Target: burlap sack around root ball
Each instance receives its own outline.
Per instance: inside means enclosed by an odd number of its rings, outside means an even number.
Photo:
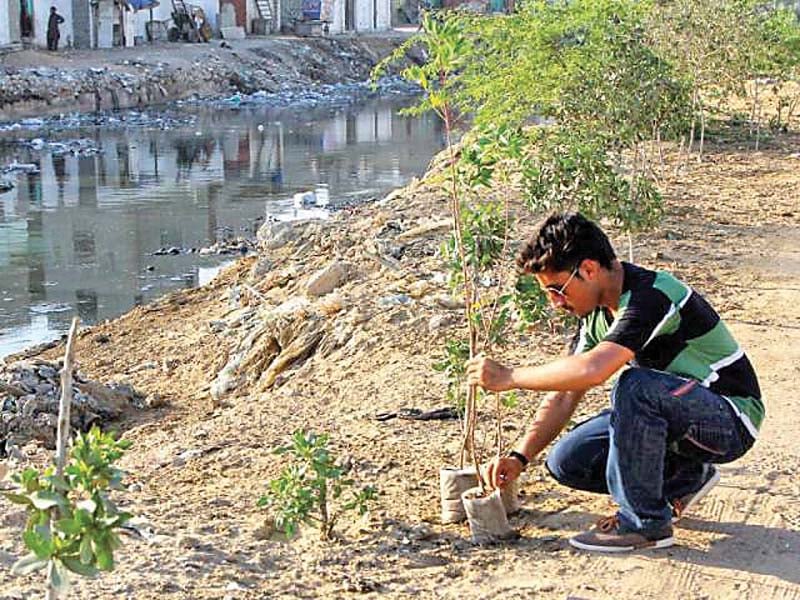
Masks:
[[[491,544],[518,538],[517,532],[511,528],[508,522],[505,508],[501,497],[500,490],[496,490],[485,496],[481,496],[481,489],[477,487],[464,492],[462,499],[469,523],[472,543],[479,545]]]
[[[476,485],[477,481],[475,469],[470,467],[461,469],[445,467],[440,470],[441,522],[445,524],[462,522],[468,517],[463,506],[462,497],[463,493]]]
[[[500,489],[502,500],[507,516],[515,515],[521,509],[522,503],[519,492],[520,488],[519,479],[516,479]]]

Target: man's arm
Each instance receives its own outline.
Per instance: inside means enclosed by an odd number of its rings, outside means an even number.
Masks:
[[[586,391],[561,391],[548,394],[540,403],[528,432],[516,445],[515,450],[530,461],[546,448],[558,435],[564,428],[573,414],[577,405],[584,395]],[[517,478],[524,467],[521,461],[511,456],[497,458],[491,462],[487,469],[487,478],[491,487],[495,488],[504,486]]]
[[[542,400],[526,435],[516,446],[516,451],[525,456],[529,461],[545,449],[558,435],[568,423],[578,404],[585,394],[585,390],[581,391],[563,391],[550,393]]]
[[[467,370],[468,384],[477,385],[491,391],[504,391],[512,389],[523,389],[535,391],[584,391],[604,382],[634,357],[634,353],[626,347],[610,342],[601,342],[591,350],[582,354],[566,356],[543,365],[510,368],[485,357],[477,357],[469,362]]]

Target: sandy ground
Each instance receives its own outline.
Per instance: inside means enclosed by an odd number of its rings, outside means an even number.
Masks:
[[[126,536],[116,571],[95,580],[75,582],[72,597],[160,599],[408,597],[435,598],[629,598],[800,599],[800,456],[797,382],[800,370],[800,136],[788,134],[772,140],[755,153],[738,142],[712,144],[700,165],[693,160],[673,174],[679,157],[669,156],[663,182],[668,215],[657,231],[634,238],[637,263],[670,270],[707,295],[725,317],[755,364],[766,400],[767,418],[759,441],[746,457],[722,468],[722,482],[677,529],[675,548],[616,557],[575,552],[566,540],[612,510],[610,499],[561,488],[546,476],[540,460],[528,470],[522,513],[510,519],[521,540],[492,548],[472,547],[466,525],[439,525],[438,468],[455,461],[460,437],[455,422],[376,421],[374,414],[404,407],[432,408],[444,405],[445,380],[430,368],[455,328],[430,330],[430,319],[452,316],[434,300],[446,290],[430,276],[444,267],[432,254],[443,234],[419,237],[393,269],[373,257],[374,242],[393,228],[405,231],[445,215],[445,202],[425,186],[413,185],[394,201],[360,208],[336,218],[310,245],[292,245],[266,254],[274,264],[267,276],[252,276],[253,259],[244,260],[204,288],[180,293],[84,332],[76,347],[81,370],[100,380],[126,378],[143,392],[163,394],[168,406],[131,415],[121,426],[135,445],[123,461],[133,488],[119,500],[142,521],[146,536]],[[314,305],[323,318],[326,338],[314,355],[282,374],[273,388],[260,392],[250,384],[215,407],[208,394],[211,381],[228,358],[238,334],[213,333],[209,321],[234,318],[229,305],[230,286],[246,281],[259,292],[250,305],[274,305],[300,294],[306,279],[335,255],[353,264],[355,275],[335,293],[340,310]],[[329,432],[336,452],[350,459],[354,479],[380,488],[379,503],[362,522],[343,521],[337,541],[320,542],[312,531],[290,543],[262,538],[264,515],[254,504],[282,462],[270,451],[298,426]],[[14,578],[6,568],[24,552],[18,534],[24,517],[18,508],[0,500],[0,598],[32,598],[42,589],[42,577]],[[500,358],[540,362],[558,353],[564,339],[543,327],[511,345]],[[521,434],[538,398],[529,393],[507,419],[507,441]],[[601,390],[588,396],[577,417],[593,414],[608,402]],[[380,299],[402,292],[415,298],[404,307],[381,304]]]

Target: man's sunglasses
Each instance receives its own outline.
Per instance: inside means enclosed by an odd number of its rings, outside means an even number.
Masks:
[[[569,277],[564,284],[557,288],[555,285],[545,287],[545,291],[561,298],[566,298],[566,292],[565,294],[567,288],[579,271],[579,267],[577,265],[572,271]]]

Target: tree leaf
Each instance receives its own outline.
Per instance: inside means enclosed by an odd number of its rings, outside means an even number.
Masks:
[[[79,510],[84,510],[90,514],[94,514],[97,507],[97,503],[90,499],[86,499],[76,503],[76,508]]]
[[[79,550],[79,555],[81,563],[85,565],[93,565],[94,559],[94,552],[92,548],[92,541],[90,535],[86,534],[81,540]]]
[[[56,506],[63,506],[67,504],[66,498],[61,494],[56,492],[45,490],[39,490],[30,495],[31,502],[35,508],[42,510],[46,510]]]
[[[85,563],[72,557],[63,557],[64,566],[71,571],[80,575],[87,577],[95,577],[99,572],[97,568],[94,565]]]
[[[70,586],[69,571],[61,561],[57,559],[53,559],[49,572],[49,582],[59,598],[66,596]]]
[[[75,535],[79,534],[82,528],[81,524],[74,519],[60,519],[56,521],[55,525],[57,529],[68,535]]]
[[[46,567],[49,561],[46,559],[39,558],[36,554],[31,553],[15,562],[11,568],[11,572],[16,575],[27,575],[45,567]]]
[[[9,492],[5,492],[3,495],[12,503],[30,506],[32,505],[32,501],[28,495]]]

